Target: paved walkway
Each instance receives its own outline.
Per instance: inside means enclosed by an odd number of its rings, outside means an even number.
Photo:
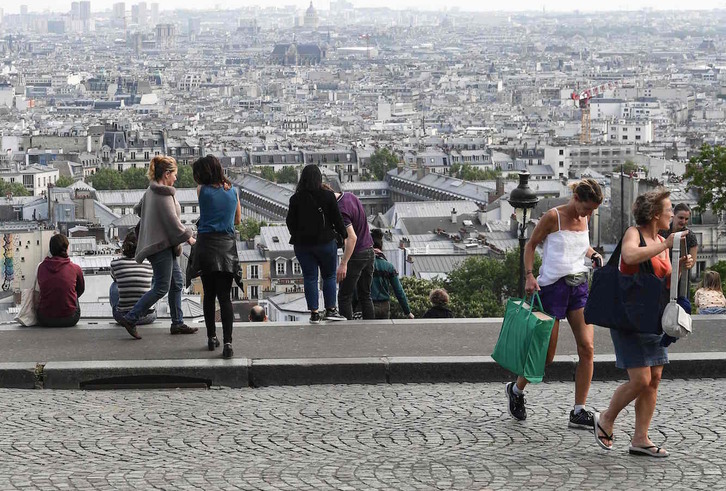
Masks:
[[[571,383],[548,383],[528,388],[529,419],[523,423],[512,420],[507,413],[502,384],[467,384],[279,387],[236,390],[107,391],[56,391],[0,390],[0,489],[207,489],[526,489],[549,490],[574,489],[723,489],[726,470],[725,426],[722,396],[726,391],[726,380],[664,380],[651,437],[669,448],[672,457],[660,461],[626,454],[633,423],[632,405],[616,424],[614,451],[599,450],[591,433],[567,429],[566,424],[573,387]],[[604,408],[617,383],[595,382],[589,398],[593,407]]]

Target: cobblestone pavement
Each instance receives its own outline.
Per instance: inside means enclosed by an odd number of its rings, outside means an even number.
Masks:
[[[503,384],[463,384],[283,387],[238,390],[128,391],[39,391],[0,390],[0,490],[19,489],[480,489],[724,489],[726,466],[724,407],[725,380],[663,381],[651,437],[671,450],[671,458],[659,460],[627,455],[627,449],[634,422],[632,405],[616,423],[614,452],[601,451],[589,432],[568,429],[566,416],[573,393],[572,383],[542,384],[528,388],[529,419],[523,423],[512,420],[506,410]],[[589,400],[595,408],[604,408],[617,383],[594,383]]]

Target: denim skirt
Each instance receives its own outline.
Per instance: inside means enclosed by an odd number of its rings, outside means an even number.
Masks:
[[[668,353],[667,348],[661,345],[663,334],[634,333],[610,329],[611,337],[613,342],[616,359],[616,367],[623,369],[658,366],[668,364]]]

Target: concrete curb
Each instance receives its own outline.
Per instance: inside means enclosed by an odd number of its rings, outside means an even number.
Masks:
[[[171,360],[132,360],[110,361],[58,362],[49,362],[44,366],[44,388],[51,389],[150,387],[181,387],[218,385],[237,388],[249,386],[249,361],[246,357],[228,360],[217,359]]]
[[[12,388],[33,389],[36,385],[36,363],[20,363],[11,362],[7,363],[0,363],[0,388]]]
[[[40,373],[36,373],[36,363],[0,363],[0,388],[88,389],[93,388],[130,388],[226,386],[231,388],[328,384],[442,383],[506,382],[513,379],[515,375],[500,367],[490,356],[471,356],[443,357],[372,357],[356,358],[250,359],[134,360],[111,361],[47,362]],[[719,352],[701,353],[675,353],[670,355],[670,362],[664,369],[663,378],[726,378],[726,353]],[[556,356],[546,371],[545,381],[573,381],[577,362],[576,355]],[[595,360],[594,381],[627,379],[627,371],[616,368],[614,355],[596,355]]]
[[[267,359],[253,360],[250,369],[250,382],[252,387],[257,387],[287,385],[342,384],[382,384],[387,383],[387,367],[384,358],[338,358],[294,359]]]

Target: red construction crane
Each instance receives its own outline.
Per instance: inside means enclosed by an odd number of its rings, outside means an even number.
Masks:
[[[574,102],[576,107],[581,108],[581,124],[580,143],[591,143],[590,106],[590,99],[607,91],[614,88],[620,83],[616,81],[613,82],[609,82],[594,86],[579,92],[575,91],[571,94],[571,98]]]

